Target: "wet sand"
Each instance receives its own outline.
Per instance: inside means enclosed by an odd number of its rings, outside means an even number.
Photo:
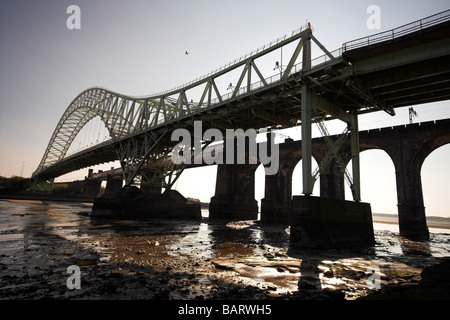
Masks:
[[[376,230],[376,246],[369,248],[354,250],[308,250],[294,251],[289,248],[289,227],[262,224],[258,221],[217,222],[206,219],[199,221],[90,219],[89,214],[91,205],[87,203],[67,203],[36,201],[0,201],[0,299],[164,299],[198,300],[209,299],[234,299],[253,300],[276,299],[340,299],[353,300],[365,296],[373,291],[368,281],[374,266],[379,269],[380,287],[403,282],[419,282],[423,268],[434,265],[450,256],[450,235],[445,233],[432,234],[430,241],[418,242],[405,239],[390,231]],[[66,269],[73,264],[80,267],[81,289],[69,289],[66,284],[69,276]]]

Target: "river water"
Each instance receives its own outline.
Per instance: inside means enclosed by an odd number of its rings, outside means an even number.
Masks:
[[[262,224],[257,221],[218,222],[208,220],[206,210],[202,221],[90,219],[91,204],[55,202],[0,200],[0,299],[224,299],[250,299],[289,298],[299,294],[305,299],[316,298],[343,297],[348,300],[355,299],[385,285],[420,278],[420,272],[424,267],[438,263],[443,258],[450,257],[450,229],[431,229],[431,240],[423,242],[410,241],[399,236],[396,225],[374,223],[376,243],[374,247],[355,250],[310,250],[292,251],[289,247],[289,227]],[[67,281],[71,275],[67,268],[74,265],[80,267],[81,289],[69,289]],[[376,269],[378,288],[369,279]]]

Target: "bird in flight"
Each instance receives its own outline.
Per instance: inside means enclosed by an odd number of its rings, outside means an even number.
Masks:
[[[185,51],[186,56],[188,53],[188,51]]]

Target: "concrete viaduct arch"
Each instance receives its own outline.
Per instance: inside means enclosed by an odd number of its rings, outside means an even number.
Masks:
[[[439,120],[430,122],[384,128],[360,132],[360,150],[380,149],[386,152],[393,162],[395,169],[399,224],[400,234],[405,237],[417,239],[427,239],[429,235],[426,223],[425,210],[420,172],[426,157],[438,148],[450,142],[450,120]],[[257,212],[257,204],[254,198],[254,177],[255,171],[259,164],[254,165],[219,165],[217,177],[216,194],[211,200],[210,215],[226,217],[239,216],[245,219]],[[278,174],[265,176],[265,194],[261,202],[261,220],[276,223],[289,223],[292,206],[292,176],[295,166],[302,159],[301,142],[286,139],[279,149],[280,157]],[[325,198],[338,199],[344,200],[344,175],[335,161],[332,161],[320,175],[320,196]],[[319,164],[329,150],[324,138],[317,138],[313,140],[312,155]],[[340,154],[346,166],[351,159],[350,142],[346,141],[340,149]]]

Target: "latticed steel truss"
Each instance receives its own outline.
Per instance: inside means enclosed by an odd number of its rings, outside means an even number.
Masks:
[[[358,78],[367,76],[354,73],[354,67],[342,55],[342,48],[330,53],[313,35],[310,28],[301,28],[289,34],[279,38],[265,46],[210,73],[177,88],[145,97],[130,97],[100,88],[92,88],[81,93],[69,106],[55,129],[41,161],[33,177],[39,186],[51,184],[53,178],[63,173],[82,168],[81,164],[96,164],[119,159],[126,184],[130,184],[140,175],[143,180],[164,179],[158,182],[170,187],[182,171],[182,167],[168,166],[165,161],[175,144],[168,137],[173,129],[183,127],[191,131],[195,120],[204,120],[204,129],[215,128],[224,130],[228,128],[256,129],[268,127],[277,128],[289,127],[302,124],[302,154],[305,159],[303,166],[304,194],[311,194],[313,184],[318,172],[311,173],[311,121],[338,119],[350,124],[353,168],[353,179],[344,168],[345,177],[354,192],[355,200],[359,200],[359,178],[358,113],[382,110],[394,115],[392,106],[379,99],[364,87],[364,82]],[[111,139],[66,158],[69,147],[85,124],[95,117],[99,117],[107,129]],[[264,78],[260,62],[262,57],[289,44],[293,50],[286,66],[279,67],[280,73]],[[319,173],[333,159],[342,167],[337,149],[347,135],[345,131],[343,137],[337,140],[337,147],[329,140],[331,152],[319,169]],[[232,75],[234,86],[229,87],[231,91],[225,94],[217,84],[221,76]],[[311,42],[316,44],[325,55],[314,59],[311,56]],[[366,74],[378,72],[376,68],[364,70]],[[95,152],[101,153],[102,159],[97,158]],[[320,127],[326,137],[327,132]],[[312,106],[316,114],[312,115]],[[175,179],[165,180],[171,176]],[[160,164],[159,169],[154,166]]]
[[[79,132],[92,118],[99,117],[104,124],[108,131],[113,143],[123,170],[124,177],[127,184],[131,184],[141,170],[142,166],[150,159],[156,160],[159,155],[167,155],[170,150],[165,147],[156,147],[167,131],[171,124],[204,111],[212,110],[215,106],[237,100],[256,91],[275,86],[281,82],[285,82],[292,73],[298,72],[301,68],[301,64],[296,63],[304,43],[303,38],[312,32],[301,28],[288,35],[279,38],[267,45],[207,75],[178,88],[146,97],[131,97],[123,95],[101,88],[92,88],[83,92],[73,100],[61,118],[54,131],[40,163],[33,176],[37,182],[36,186],[40,185],[40,181],[52,181],[50,170],[64,159],[71,144]],[[255,60],[273,51],[294,41],[298,42],[286,68],[283,72],[267,78],[263,76],[257,65]],[[216,83],[216,79],[238,68],[243,68],[231,93],[226,94],[220,91]],[[204,88],[200,97],[196,103],[188,96],[189,90],[194,88]],[[269,116],[264,110],[252,110],[252,116],[257,115],[262,118]],[[272,122],[276,124],[280,120],[272,115]],[[256,76],[258,80],[252,83],[252,75]],[[171,168],[178,173],[180,168]],[[228,112],[221,110],[218,114]]]

